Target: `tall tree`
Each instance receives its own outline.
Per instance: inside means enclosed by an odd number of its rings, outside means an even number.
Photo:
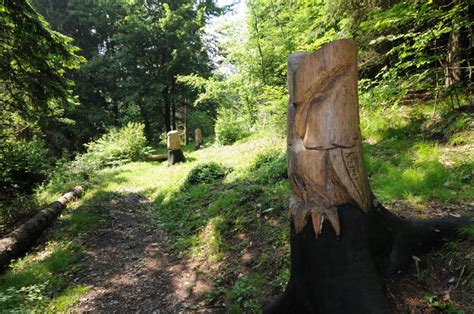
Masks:
[[[65,72],[77,68],[83,59],[75,54],[79,49],[72,45],[72,39],[50,29],[45,20],[32,9],[28,2],[23,0],[15,1],[6,0],[0,2],[0,191],[2,195],[13,193],[18,189],[29,189],[44,175],[44,171],[47,166],[45,144],[53,140],[47,132],[51,124],[55,123],[59,124],[64,123],[64,112],[78,104],[72,93],[72,81],[65,78]]]
[[[91,115],[86,112],[75,112],[79,120],[89,121],[90,129],[100,132],[100,128],[122,124],[130,120],[140,120],[145,123],[147,138],[155,138],[160,131],[176,128],[178,121],[183,114],[185,102],[189,103],[197,96],[192,90],[176,82],[176,75],[196,73],[206,76],[210,68],[210,63],[202,37],[208,16],[219,13],[213,1],[196,1],[192,0],[172,1],[104,1],[100,0],[80,1],[73,0],[63,1],[53,1],[35,0],[36,7],[49,18],[55,21],[54,25],[76,39],[89,61],[74,78],[79,96],[84,109],[90,109],[97,114]],[[57,10],[65,10],[66,16],[61,12]]]

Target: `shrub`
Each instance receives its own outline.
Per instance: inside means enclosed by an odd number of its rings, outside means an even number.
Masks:
[[[11,137],[4,140],[0,141],[0,194],[6,195],[18,192],[30,192],[34,187],[38,183],[45,179],[49,165],[46,148],[43,141],[37,138],[31,140],[21,139]]]
[[[229,145],[249,135],[249,128],[248,124],[238,113],[231,110],[222,110],[219,114],[215,126],[215,131],[217,142],[224,145]]]
[[[273,149],[264,152],[258,155],[253,164],[251,168],[250,168],[252,172],[256,174],[258,181],[265,184],[274,184],[278,182],[287,178],[287,156],[286,151],[275,150]]]
[[[100,169],[109,166],[117,165],[131,161],[137,161],[142,159],[150,153],[150,149],[146,144],[146,139],[144,133],[144,125],[130,122],[124,127],[120,129],[113,129],[97,140],[90,143],[86,144],[87,152],[77,157],[74,163],[75,168],[82,172]]]
[[[193,185],[205,183],[209,184],[215,181],[222,179],[232,170],[224,166],[215,162],[206,163],[200,164],[194,167],[189,173],[185,181],[185,185]]]

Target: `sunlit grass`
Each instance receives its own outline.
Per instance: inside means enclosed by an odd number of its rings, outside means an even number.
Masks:
[[[65,271],[71,271],[75,268],[79,267],[79,259],[82,253],[81,247],[71,242],[65,241],[51,242],[45,249],[35,254],[27,256],[12,263],[9,271],[0,277],[0,308],[4,311],[18,311],[22,312],[34,310],[41,311],[47,307],[50,296],[59,296],[68,285],[68,281],[64,274]]]
[[[101,220],[95,212],[103,201],[109,200],[112,196],[137,193],[149,199],[158,215],[157,224],[171,235],[170,248],[184,255],[218,265],[223,273],[235,273],[244,251],[257,245],[259,250],[253,258],[258,262],[254,267],[260,276],[246,274],[235,282],[227,282],[223,279],[217,279],[207,298],[211,301],[224,296],[232,305],[233,310],[246,310],[256,308],[262,282],[275,291],[281,291],[288,278],[289,231],[287,205],[290,189],[286,174],[287,160],[284,137],[268,134],[256,133],[230,146],[215,145],[207,138],[204,148],[194,151],[192,143],[183,148],[188,161],[168,167],[166,162],[135,162],[98,171],[88,180],[89,192],[74,206],[78,209],[67,213],[60,218],[62,226],[51,235],[56,241],[37,254],[28,256],[15,262],[10,271],[0,279],[5,286],[1,292],[13,295],[3,301],[18,304],[23,309],[47,309],[64,312],[87,291],[87,287],[72,287],[61,273],[78,266],[77,259],[82,248],[66,246],[69,240],[87,231],[93,223]],[[442,202],[472,202],[474,195],[472,180],[474,172],[474,160],[467,144],[456,144],[432,139],[423,132],[433,112],[432,107],[402,108],[395,107],[362,111],[361,116],[365,158],[371,186],[381,202],[403,201],[416,211],[423,211],[427,202],[434,200]],[[221,175],[191,184],[187,180],[190,172],[202,171],[211,161],[216,168],[228,169]],[[276,264],[280,265],[277,275],[272,267]],[[231,255],[233,261],[222,262]],[[51,190],[50,198],[55,192],[60,188]],[[467,229],[466,234],[471,235],[472,230]],[[243,303],[243,296],[249,298]]]
[[[370,183],[376,195],[380,201],[405,200],[414,208],[421,209],[423,204],[431,199],[443,202],[462,201],[468,202],[474,200],[474,189],[472,183],[474,168],[474,156],[471,143],[465,147],[453,145],[449,143],[441,143],[431,138],[428,129],[432,128],[434,111],[432,105],[428,104],[412,107],[394,107],[382,109],[363,110],[361,116],[363,134],[366,139],[365,152],[366,165],[370,176]],[[465,132],[465,122],[461,123],[457,120],[453,120],[452,124],[460,124],[458,131],[455,127],[448,126],[454,135]]]

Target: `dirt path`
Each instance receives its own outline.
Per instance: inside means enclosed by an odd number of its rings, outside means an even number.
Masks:
[[[97,204],[97,211],[106,221],[80,239],[86,248],[83,260],[84,268],[74,280],[75,284],[86,284],[92,289],[69,311],[73,312],[142,313],[165,313],[222,312],[222,309],[206,308],[199,303],[203,298],[209,286],[201,274],[196,271],[198,265],[177,256],[165,250],[165,244],[168,240],[165,232],[159,229],[155,215],[151,210],[151,204],[146,198],[137,193],[126,191],[126,194],[115,194],[108,200]]]

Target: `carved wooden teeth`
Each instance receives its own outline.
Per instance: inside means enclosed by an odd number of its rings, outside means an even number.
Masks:
[[[327,219],[333,228],[335,232],[337,237],[339,237],[341,229],[340,227],[340,223],[336,207],[329,208],[313,207],[301,201],[296,197],[292,196],[289,203],[290,211],[293,221],[295,227],[295,231],[298,233],[302,231],[308,221],[308,217],[311,216],[312,223],[316,238],[318,238],[321,233],[324,220]]]
[[[332,208],[326,209],[318,208],[311,210],[311,216],[314,230],[316,238],[321,234],[324,220],[325,218],[329,221],[335,232],[338,238],[340,234],[340,224],[338,215],[337,208]]]
[[[321,214],[316,212],[312,212],[311,215],[313,225],[313,229],[315,233],[315,237],[318,238],[322,231],[322,225],[324,221],[324,216]]]

